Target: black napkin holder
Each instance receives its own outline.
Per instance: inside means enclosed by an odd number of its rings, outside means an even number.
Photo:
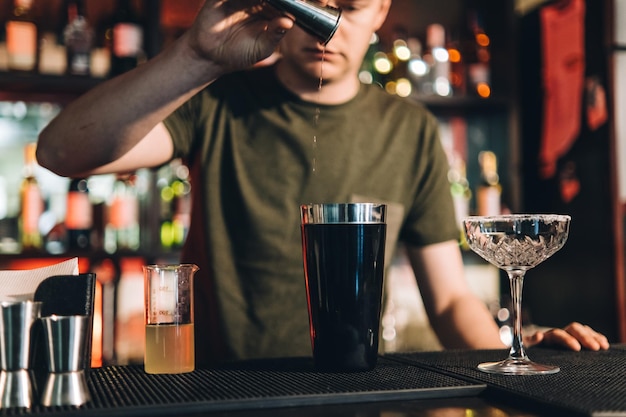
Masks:
[[[96,276],[93,272],[76,275],[58,275],[47,278],[40,283],[35,292],[34,301],[42,301],[41,316],[45,317],[53,315],[65,316],[70,315],[86,315],[90,317],[88,326],[85,356],[86,372],[90,368],[92,352],[93,324]],[[41,321],[36,321],[33,328],[31,351],[31,369],[36,373],[47,373],[45,338]]]

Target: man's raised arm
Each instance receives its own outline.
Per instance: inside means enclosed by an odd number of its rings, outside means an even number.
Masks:
[[[292,27],[293,22],[269,6],[254,0],[207,0],[190,29],[168,48],[151,60],[135,69],[103,83],[72,102],[40,133],[36,157],[41,165],[62,176],[137,168],[143,166],[153,166],[166,161],[171,157],[172,146],[168,141],[169,137],[160,122],[184,102],[221,75],[230,71],[247,68],[272,54],[286,30]]]

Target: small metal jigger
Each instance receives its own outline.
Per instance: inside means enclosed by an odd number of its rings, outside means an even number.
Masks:
[[[39,317],[42,303],[29,301],[22,301],[18,302],[1,302],[0,308],[0,408],[28,408],[32,406],[33,389],[30,372],[28,369],[29,363],[31,332],[31,327],[35,320]]]
[[[266,0],[266,2],[279,10],[290,13],[295,19],[295,23],[303,29],[317,38],[325,45],[330,41],[339,25],[341,14],[341,10],[328,5],[324,5],[314,0]]]
[[[43,325],[46,344],[47,362],[49,374],[41,398],[41,404],[45,406],[57,406],[66,405],[79,406],[91,400],[90,394],[87,385],[86,376],[85,349],[87,345],[88,325],[89,316],[59,316],[54,315],[41,318]]]

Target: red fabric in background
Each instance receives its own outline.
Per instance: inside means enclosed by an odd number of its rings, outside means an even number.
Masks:
[[[568,151],[580,132],[582,106],[584,90],[585,54],[585,5],[584,0],[564,0],[542,8],[540,12],[542,57],[543,65],[542,74],[544,93],[544,112],[541,143],[539,154],[540,164],[540,174],[544,179],[555,176],[557,160]]]

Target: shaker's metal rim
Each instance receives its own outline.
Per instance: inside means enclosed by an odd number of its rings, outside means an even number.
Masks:
[[[382,203],[312,203],[301,205],[301,224],[384,224],[386,221],[386,213],[387,205]]]

